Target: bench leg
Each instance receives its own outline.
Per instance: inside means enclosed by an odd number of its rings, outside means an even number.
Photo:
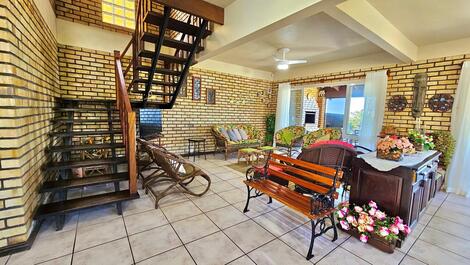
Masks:
[[[251,197],[250,194],[251,194],[251,190],[249,186],[247,184],[247,199],[245,207],[243,211],[243,213],[245,213],[249,211],[248,207],[249,205],[249,201]]]
[[[328,230],[333,229],[334,233],[332,241],[336,241],[338,236],[334,217],[334,213],[331,213],[331,214],[320,219],[312,220],[311,221],[312,228],[311,235],[311,239],[309,249],[306,258],[308,260],[310,260],[313,256],[314,258],[313,249],[315,238],[321,236],[321,235],[326,233]],[[325,223],[326,219],[330,219],[332,225],[328,226],[327,227],[326,221]],[[317,234],[316,229],[318,226],[320,230]]]
[[[334,233],[333,237],[332,242],[336,241],[338,237],[337,229],[335,221],[334,213],[331,213],[330,215],[330,219],[332,224],[332,228],[334,232]]]
[[[316,227],[319,222],[318,222],[315,220],[311,220],[312,230],[311,235],[311,239],[309,248],[306,259],[309,260],[313,257],[314,257],[313,250],[314,243],[315,239],[316,238],[318,234],[314,231],[316,231]]]
[[[271,204],[272,202],[272,197],[269,197],[268,204]]]

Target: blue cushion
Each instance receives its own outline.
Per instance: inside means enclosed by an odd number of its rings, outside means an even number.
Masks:
[[[229,136],[231,141],[239,141],[239,140],[236,136],[233,130],[232,129],[228,129],[230,130],[227,130],[227,132]]]
[[[245,130],[243,129],[238,129],[239,132],[241,136],[242,140],[248,140],[249,138]]]
[[[220,128],[220,130],[219,130],[222,135],[228,140],[230,140],[230,136],[228,134],[226,129],[224,128]]]
[[[239,131],[239,129],[235,128],[233,130],[235,134],[237,139],[239,140],[237,141],[244,140]]]

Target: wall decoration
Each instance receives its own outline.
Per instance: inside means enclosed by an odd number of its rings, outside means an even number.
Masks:
[[[450,94],[437,94],[435,95],[429,99],[428,104],[429,108],[434,112],[446,112],[451,110],[453,106],[454,100],[453,96]]]
[[[216,90],[211,88],[208,88],[207,91],[207,95],[206,95],[207,100],[207,104],[216,104]]]
[[[388,103],[388,107],[389,111],[395,112],[399,112],[404,110],[406,107],[408,103],[406,97],[402,95],[394,95],[396,96],[392,96]]]
[[[187,81],[188,77],[186,77],[183,81],[183,83],[179,92],[178,96],[183,97],[187,97]]]
[[[200,100],[201,98],[201,77],[195,76],[193,76],[192,79],[192,99],[195,100]]]
[[[423,110],[424,106],[427,87],[427,79],[428,77],[426,73],[419,73],[415,75],[413,89],[413,97],[412,112],[412,117],[417,118],[421,117]]]

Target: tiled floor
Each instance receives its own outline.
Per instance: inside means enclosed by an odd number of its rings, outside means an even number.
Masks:
[[[394,254],[386,254],[340,232],[339,239],[331,243],[331,233],[316,240],[314,249],[315,257],[309,262],[304,257],[308,247],[310,233],[309,220],[276,202],[267,206],[265,198],[258,198],[250,203],[250,211],[246,214],[241,213],[245,203],[246,189],[242,182],[244,175],[225,166],[235,160],[225,161],[211,157],[197,162],[210,176],[213,182],[210,191],[200,198],[182,195],[172,195],[162,200],[160,209],[154,209],[154,201],[144,194],[140,199],[125,203],[123,216],[117,215],[113,205],[85,211],[68,216],[63,231],[55,231],[52,221],[47,221],[43,226],[31,250],[0,259],[0,264],[46,264],[50,265],[77,264],[117,265],[122,264],[270,264],[414,264],[470,264],[470,200],[451,194],[439,193],[401,249],[397,249]],[[88,189],[86,193],[97,192]]]

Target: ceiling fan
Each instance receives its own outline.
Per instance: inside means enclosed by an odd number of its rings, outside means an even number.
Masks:
[[[282,58],[277,58],[275,55],[274,58],[277,63],[277,68],[280,70],[287,70],[289,67],[289,65],[307,63],[307,60],[292,60],[286,59],[286,54],[291,50],[288,48],[282,48],[278,49],[278,54],[282,54]]]

